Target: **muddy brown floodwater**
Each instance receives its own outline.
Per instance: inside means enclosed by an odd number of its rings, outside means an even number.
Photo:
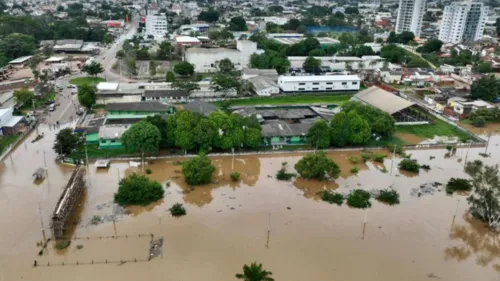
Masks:
[[[41,127],[47,137],[32,145],[28,136],[26,148],[22,143],[0,166],[0,281],[23,280],[51,281],[66,280],[105,280],[109,281],[140,280],[210,281],[235,280],[234,274],[240,272],[242,265],[256,261],[272,272],[276,280],[298,281],[309,280],[395,281],[408,280],[498,281],[500,277],[500,241],[498,236],[487,231],[483,224],[464,216],[467,209],[466,197],[462,195],[447,196],[442,192],[417,198],[410,195],[411,189],[433,181],[444,183],[451,177],[463,176],[463,163],[458,160],[465,157],[466,149],[459,149],[456,157],[445,158],[446,150],[420,150],[411,152],[420,163],[430,165],[432,170],[415,175],[404,175],[396,169],[399,159],[386,158],[383,164],[370,162],[355,165],[360,169],[356,175],[351,175],[348,158],[356,153],[328,153],[342,168],[342,176],[334,182],[317,182],[300,179],[280,183],[274,177],[283,162],[287,162],[289,172],[300,158],[301,154],[223,157],[212,157],[216,170],[213,184],[194,188],[185,184],[175,158],[150,162],[151,177],[165,185],[170,181],[164,199],[150,206],[129,208],[126,215],[111,203],[119,179],[141,169],[131,168],[124,162],[112,162],[110,169],[98,171],[90,167],[88,188],[74,215],[69,232],[76,238],[66,250],[56,251],[52,242],[40,257],[38,243],[42,238],[39,205],[44,227],[48,228],[50,215],[73,167],[55,164],[52,148],[53,132]],[[335,190],[346,192],[355,188],[380,189],[392,186],[401,193],[401,204],[393,208],[372,200],[372,207],[365,212],[343,205],[339,207],[320,201],[316,193],[322,190]],[[162,256],[147,262],[150,234],[164,239]],[[489,150],[493,156],[482,160],[490,164],[497,164],[500,154],[500,137],[493,136]],[[47,160],[48,178],[35,185],[31,176],[35,169],[44,166],[44,149]],[[178,202],[184,203],[188,214],[180,218],[170,217],[168,208]],[[479,159],[484,148],[470,149],[468,160]],[[242,179],[239,183],[230,182],[229,175],[232,171],[240,171]],[[96,225],[89,223],[95,215],[107,218]],[[111,219],[113,212],[118,213],[115,224]],[[367,224],[363,235],[363,221],[366,214]],[[453,220],[458,201],[458,217]],[[40,266],[32,267],[35,259]],[[109,264],[96,264],[108,260]]]

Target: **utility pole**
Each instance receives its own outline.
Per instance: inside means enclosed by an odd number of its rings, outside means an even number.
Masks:
[[[472,140],[469,140],[469,145],[467,149],[464,161],[464,170],[466,165],[469,152],[472,142]]]
[[[41,228],[43,240],[41,241],[45,242],[46,241],[45,230],[43,222],[41,210],[40,203],[39,201],[38,206],[38,211],[40,218]]]
[[[362,240],[364,240],[365,233],[367,221],[367,208],[365,208],[364,224],[363,225]]]
[[[35,114],[35,108],[36,110],[35,105],[35,99],[32,99],[33,115]],[[35,121],[35,127],[37,135],[39,134],[38,127]]]
[[[46,158],[46,154],[45,150],[43,150],[43,154],[44,160],[45,170],[47,174],[48,172],[47,163]]]
[[[490,130],[486,146],[484,154],[486,155],[487,153],[488,148],[491,136],[492,136],[492,130]]]
[[[397,145],[394,145],[394,148],[392,157],[391,166],[391,170],[390,174],[392,177],[394,163],[395,155],[395,153]]]

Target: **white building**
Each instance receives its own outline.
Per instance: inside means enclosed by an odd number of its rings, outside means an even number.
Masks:
[[[146,25],[145,23],[146,31],[146,36],[152,35],[153,36],[155,40],[159,41],[164,39],[164,37],[167,32],[167,19],[166,15],[152,15],[148,14],[146,17]]]
[[[421,29],[423,16],[425,12],[426,0],[400,0],[399,3],[398,15],[397,16],[395,33],[401,33],[407,31],[413,32],[416,37],[420,36]]]
[[[237,70],[241,70],[247,67],[250,60],[250,56],[254,53],[259,53],[256,43],[248,40],[238,40],[237,43],[236,49],[218,48],[204,48],[192,47],[185,50],[185,60],[195,66],[195,72],[212,72],[217,70],[216,67],[217,62],[223,59],[227,58],[231,60]]]
[[[247,79],[252,84],[252,88],[258,96],[269,96],[277,94],[279,94],[280,91],[278,86],[276,82],[272,78],[265,76],[258,76]]]
[[[486,20],[489,9],[483,3],[477,2],[457,2],[445,7],[442,22],[440,29],[439,38],[443,42],[456,44],[465,41],[476,41],[482,39]]]
[[[306,76],[280,76],[278,79],[278,84],[281,91],[285,93],[306,92],[319,92],[348,91],[356,91],[360,89],[360,78],[356,75],[308,75]]]

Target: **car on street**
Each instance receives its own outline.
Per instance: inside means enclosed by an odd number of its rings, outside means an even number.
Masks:
[[[52,111],[50,112],[54,111],[56,106],[55,103],[51,104],[49,107],[49,111]]]
[[[72,88],[70,89],[78,88],[74,85],[70,84],[66,87],[68,88]]]

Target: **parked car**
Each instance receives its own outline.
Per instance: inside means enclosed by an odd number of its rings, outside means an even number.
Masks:
[[[78,88],[74,85],[70,84],[66,87],[69,88],[73,89]]]
[[[49,111],[54,111],[56,106],[54,103],[49,106]]]

